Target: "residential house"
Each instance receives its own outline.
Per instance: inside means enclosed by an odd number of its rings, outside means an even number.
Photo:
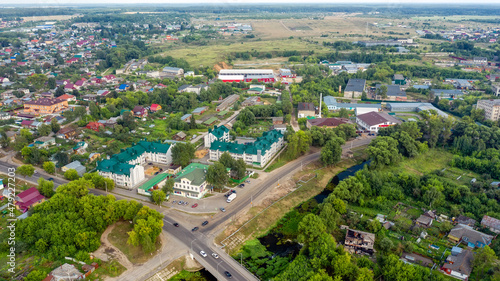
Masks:
[[[208,85],[204,84],[200,84],[196,85],[184,85],[178,88],[178,90],[180,93],[187,92],[192,92],[197,94],[198,96],[201,92],[201,90],[208,90]]]
[[[104,128],[104,124],[103,124],[99,122],[89,122],[86,126],[87,129],[95,131],[95,132],[99,132],[101,128]]]
[[[462,243],[466,245],[471,248],[481,248],[485,246],[490,244],[493,238],[493,236],[485,234],[474,229],[468,225],[458,224],[452,229],[448,235],[449,240],[454,243]]]
[[[468,278],[472,272],[473,252],[466,250],[462,250],[458,252],[452,252],[452,254],[447,257],[445,262],[441,268],[442,271],[447,274],[458,279],[464,280],[468,280]]]
[[[147,111],[144,107],[140,106],[135,106],[132,111],[135,118],[136,117],[141,118],[149,116]]]
[[[152,104],[150,107],[150,111],[152,112],[156,112],[162,109],[161,105],[157,104]]]
[[[374,248],[375,238],[375,234],[361,231],[352,229],[347,229],[345,238],[344,245],[345,250],[352,254],[354,253],[357,254],[371,255],[375,252]]]
[[[56,143],[55,138],[53,137],[47,136],[43,136],[34,140],[34,146],[38,148],[46,148],[50,146],[51,145],[55,145]]]
[[[74,161],[70,163],[62,167],[61,166],[61,171],[64,172],[69,171],[67,170],[73,169],[77,171],[79,176],[81,177],[86,171],[86,167],[82,165],[79,161]]]
[[[56,135],[58,138],[65,139],[74,139],[78,133],[76,129],[72,127],[66,127],[59,130]]]
[[[364,79],[349,79],[349,80],[344,91],[344,97],[347,98],[360,98],[365,90],[366,84],[366,80]]]
[[[330,118],[323,118],[307,119],[306,126],[309,130],[310,129],[315,126],[320,127],[335,128],[341,125],[342,124],[349,124],[351,123],[349,119],[345,118],[337,118],[334,117]]]
[[[140,141],[131,147],[124,149],[119,153],[114,155],[109,159],[102,160],[97,165],[97,170],[101,176],[113,179],[118,186],[133,187],[144,180],[144,169],[143,165],[147,162],[153,162],[163,164],[169,164],[172,160],[171,149],[172,145],[159,142]]]
[[[500,94],[500,83],[492,83],[492,90],[494,95],[498,97]]]
[[[45,201],[45,197],[39,193],[38,189],[34,187],[32,187],[18,194],[15,198],[15,204],[17,209],[23,212],[23,213],[27,211],[32,207],[44,202]]]
[[[284,118],[282,117],[271,117],[272,123],[274,125],[283,124],[284,122]]]
[[[191,120],[192,116],[192,114],[186,114],[181,117],[181,121],[188,122]]]
[[[273,131],[264,132],[262,136],[256,139],[256,141],[252,143],[241,144],[234,142],[215,141],[211,144],[209,153],[210,155],[210,160],[214,161],[218,161],[220,157],[224,152],[228,152],[232,158],[236,160],[243,159],[247,165],[250,165],[260,167],[264,167],[283,146],[284,142],[283,134],[276,130],[271,130]]]
[[[230,138],[229,130],[227,127],[223,126],[214,126],[214,128],[213,129],[209,128],[207,133],[204,137],[204,141],[205,147],[209,148],[214,141],[229,142]]]
[[[316,111],[315,107],[313,103],[307,103],[299,102],[298,105],[297,110],[298,108],[298,118],[311,117],[317,116],[316,115]]]
[[[92,162],[100,158],[101,156],[101,154],[99,153],[90,153],[89,158],[89,162]]]
[[[29,101],[24,104],[24,112],[26,113],[38,115],[43,114],[52,114],[65,109],[68,108],[68,102],[64,100],[47,98],[41,98],[34,101]]]
[[[83,141],[79,141],[73,148],[73,151],[77,154],[81,154],[79,155],[86,153],[86,149],[88,146],[89,145],[85,142]]]
[[[416,225],[427,228],[431,226],[433,221],[436,217],[435,213],[432,211],[428,211],[418,217],[417,220],[415,222]]]
[[[287,125],[285,124],[275,124],[277,125],[272,125],[270,128],[270,130],[276,130],[283,134],[287,131]]]
[[[463,215],[459,215],[453,222],[456,224],[462,224],[467,225],[473,227],[476,225],[476,220],[473,219]]]
[[[76,96],[68,94],[64,94],[58,97],[57,98],[57,99],[62,100],[64,100],[68,102],[72,101],[76,101]]]
[[[380,112],[370,112],[356,116],[356,122],[359,126],[365,130],[368,130],[374,132],[378,132],[379,128],[383,128],[403,123],[401,121],[391,116],[386,113]]]
[[[180,172],[175,179],[175,183],[174,185],[173,192],[175,195],[184,196],[188,198],[199,199],[203,198],[207,191],[206,173],[208,169],[208,165],[204,165],[199,163],[191,163]]]
[[[403,253],[400,259],[401,260],[406,263],[408,263],[420,265],[425,267],[429,267],[429,268],[433,267],[434,263],[431,259],[414,253],[410,253],[404,252]]]
[[[85,275],[78,270],[75,266],[71,264],[66,263],[56,268],[48,274],[46,278],[42,280],[45,281],[66,281],[81,280],[85,279]]]
[[[402,74],[395,74],[393,78],[393,83],[396,85],[404,85],[406,84],[406,80]]]
[[[186,137],[186,134],[185,133],[181,131],[181,132],[176,133],[173,137],[173,140],[178,141],[184,141]]]
[[[500,220],[489,216],[485,215],[481,221],[481,226],[488,228],[489,228],[489,230],[495,233],[500,233]]]

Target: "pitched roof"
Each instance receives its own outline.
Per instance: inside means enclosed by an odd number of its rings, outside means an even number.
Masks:
[[[497,219],[489,216],[485,215],[482,220],[481,223],[482,225],[495,229],[500,230],[500,220]]]
[[[166,173],[160,173],[142,185],[143,186],[138,187],[138,189],[141,189],[145,191],[148,191],[156,185],[162,181],[170,175]]]
[[[35,105],[50,106],[63,102],[64,102],[63,100],[50,98],[40,98],[40,99],[33,101],[29,101],[24,104],[32,105]]]
[[[209,127],[208,131],[209,135],[210,133],[212,134],[217,138],[222,138],[225,133],[229,133],[230,130],[227,127],[223,126],[219,126],[215,125],[213,129],[210,129]]]
[[[338,118],[332,117],[334,118],[322,118],[308,119],[307,122],[312,126],[322,126],[335,127],[340,125],[343,124],[349,123],[349,119],[345,118]]]
[[[399,85],[385,85],[387,88],[387,96],[406,96],[406,92],[402,90],[401,89]],[[381,84],[377,84],[376,87],[376,89],[379,89],[381,86]]]
[[[185,178],[192,182],[190,184],[198,186],[204,183],[206,179],[206,170],[208,169],[208,165],[204,165],[199,163],[191,163],[181,171],[177,177],[175,179],[176,183],[181,181],[181,179]]]
[[[256,142],[244,144],[240,144],[236,142],[230,142],[214,141],[210,148],[211,150],[228,151],[231,153],[240,154],[247,153],[245,154],[257,155],[260,150],[263,155],[271,148],[272,144],[278,141],[284,136],[280,131],[276,130],[271,130],[263,133],[262,137],[257,138]]]
[[[366,80],[364,79],[349,79],[349,80],[344,91],[345,92],[353,91],[357,92],[361,92],[365,90]]]
[[[302,110],[316,111],[315,110],[315,108],[313,103],[305,103],[299,102],[297,107],[299,111]]]
[[[75,97],[74,95],[64,94],[60,96],[55,99],[66,100],[71,99]]]
[[[386,113],[380,112],[371,112],[363,114],[357,116],[357,117],[369,126],[372,126],[384,123],[389,122],[400,124],[402,122],[397,119],[391,116]]]
[[[461,253],[456,256],[451,256],[449,257],[453,257],[453,264],[447,263],[443,264],[443,268],[447,269],[464,274],[468,276],[471,273],[472,269],[473,254],[471,251],[467,250],[463,250]]]
[[[467,225],[461,224],[459,224],[456,226],[450,231],[449,236],[452,235],[450,236],[456,237],[465,241],[466,242],[477,244],[477,242],[479,242],[485,245],[489,245],[491,242],[493,238],[493,236],[485,234],[481,232],[475,230],[471,227]]]
[[[26,209],[28,208],[35,203],[43,199],[45,199],[45,197],[39,193],[38,189],[34,188],[36,187],[32,187],[20,193],[15,197],[17,197],[16,201],[17,199],[16,205],[17,205],[22,209]]]

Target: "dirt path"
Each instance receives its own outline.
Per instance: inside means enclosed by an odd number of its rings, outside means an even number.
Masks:
[[[94,256],[104,261],[110,260],[111,259],[115,259],[127,269],[128,272],[134,266],[123,253],[109,242],[108,237],[109,233],[113,230],[115,225],[113,224],[106,229],[103,233],[101,237],[101,245],[98,250],[94,251]]]

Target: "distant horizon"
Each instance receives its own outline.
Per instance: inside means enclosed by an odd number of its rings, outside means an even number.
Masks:
[[[438,5],[453,4],[461,6],[470,6],[487,5],[500,6],[499,0],[483,0],[472,3],[468,0],[441,0],[438,2],[430,0],[371,0],[354,0],[347,2],[345,0],[337,1],[327,0],[321,1],[321,0],[310,3],[305,3],[300,0],[275,0],[271,2],[263,0],[258,0],[249,2],[248,0],[223,0],[219,1],[213,0],[206,1],[194,0],[176,0],[167,2],[164,0],[148,0],[144,1],[134,0],[107,0],[104,4],[102,0],[77,0],[73,1],[63,0],[27,0],[20,4],[19,1],[5,0],[0,0],[0,8],[12,8],[32,6],[39,7],[70,6],[105,6],[114,5],[118,6],[137,5],[149,5],[153,4],[182,6],[183,5],[209,5],[226,4],[251,5],[256,3],[270,5],[285,3],[295,5],[313,5],[317,4],[344,5],[402,5],[418,5],[422,4],[431,5]]]

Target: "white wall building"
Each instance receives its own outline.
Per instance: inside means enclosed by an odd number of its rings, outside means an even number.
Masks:
[[[399,124],[403,123],[402,122],[386,113],[378,112],[371,112],[363,114],[356,116],[356,122],[359,126],[365,130],[368,130],[374,132],[378,132],[379,128],[387,127]]]
[[[209,128],[207,133],[204,138],[205,147],[210,147],[213,142],[216,141],[229,142],[230,138],[229,130],[227,127],[223,126],[214,126],[213,130]]]

